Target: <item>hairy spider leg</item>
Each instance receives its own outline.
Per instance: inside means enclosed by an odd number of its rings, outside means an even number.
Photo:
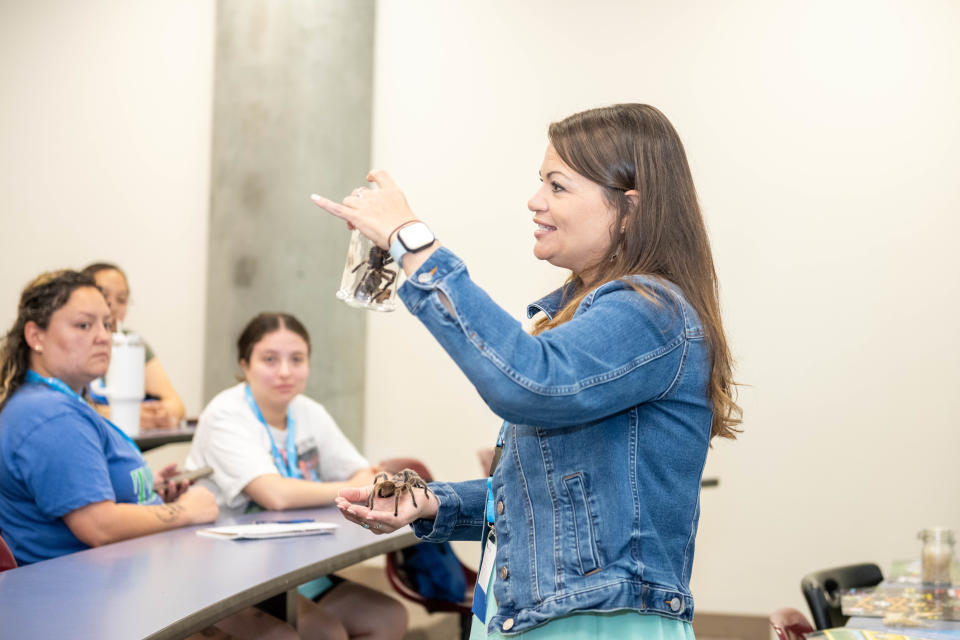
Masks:
[[[381,272],[381,274],[388,277],[387,282],[383,283],[379,292],[372,296],[374,301],[378,303],[383,302],[390,294],[390,287],[396,279],[397,276],[395,272],[389,270],[385,270]]]
[[[415,499],[415,493],[413,490],[413,485],[408,482],[404,485],[406,489],[410,492],[412,501],[414,507],[418,507]]]

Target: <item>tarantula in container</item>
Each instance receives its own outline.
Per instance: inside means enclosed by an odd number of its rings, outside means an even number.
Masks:
[[[426,498],[429,500],[430,491],[425,481],[414,471],[410,469],[404,469],[391,478],[387,473],[381,472],[375,476],[373,488],[367,500],[367,507],[372,510],[375,498],[384,498],[395,497],[395,509],[394,516],[398,516],[399,499],[406,490],[410,493],[414,508],[417,506],[414,489],[422,489]]]
[[[364,270],[354,291],[354,298],[363,302],[369,301],[379,304],[387,300],[391,294],[391,288],[397,277],[397,270],[387,267],[395,262],[388,251],[375,245],[370,248],[367,260],[360,263],[351,271],[355,273],[364,267]]]

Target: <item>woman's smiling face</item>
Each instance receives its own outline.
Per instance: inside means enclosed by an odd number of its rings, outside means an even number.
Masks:
[[[537,258],[582,276],[608,257],[611,250],[613,226],[617,218],[617,212],[605,199],[602,186],[573,171],[558,155],[553,146],[548,145],[540,172],[542,184],[528,202],[528,207],[534,214],[533,222],[538,225],[533,235],[536,240],[533,251]]]

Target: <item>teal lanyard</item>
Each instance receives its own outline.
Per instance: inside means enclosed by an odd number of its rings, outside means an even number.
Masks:
[[[93,410],[81,396],[61,380],[55,377],[44,377],[32,370],[28,370],[26,374],[26,382],[42,384],[54,390],[65,394],[74,398],[93,412]],[[110,421],[98,415],[103,419],[139,452],[139,447],[129,435]]]
[[[492,461],[487,482],[486,522],[492,525],[494,522],[494,498],[492,488],[492,478],[495,470],[499,463],[502,453],[504,442],[503,436],[504,430],[502,426],[497,442],[494,457]]]
[[[297,452],[295,440],[295,424],[288,406],[286,418],[287,428],[285,447],[286,451],[286,461],[282,458],[277,448],[270,429],[252,394],[248,383],[245,387],[245,398],[256,418],[264,425],[270,442],[273,459],[278,470],[283,477],[302,479],[303,477],[297,466]]]

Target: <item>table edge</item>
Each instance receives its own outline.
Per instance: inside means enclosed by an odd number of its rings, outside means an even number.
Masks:
[[[369,545],[314,562],[238,593],[197,611],[145,637],[144,640],[177,640],[210,626],[225,617],[271,597],[295,588],[311,580],[373,557],[413,545],[418,541],[411,529],[404,534],[391,536]]]

